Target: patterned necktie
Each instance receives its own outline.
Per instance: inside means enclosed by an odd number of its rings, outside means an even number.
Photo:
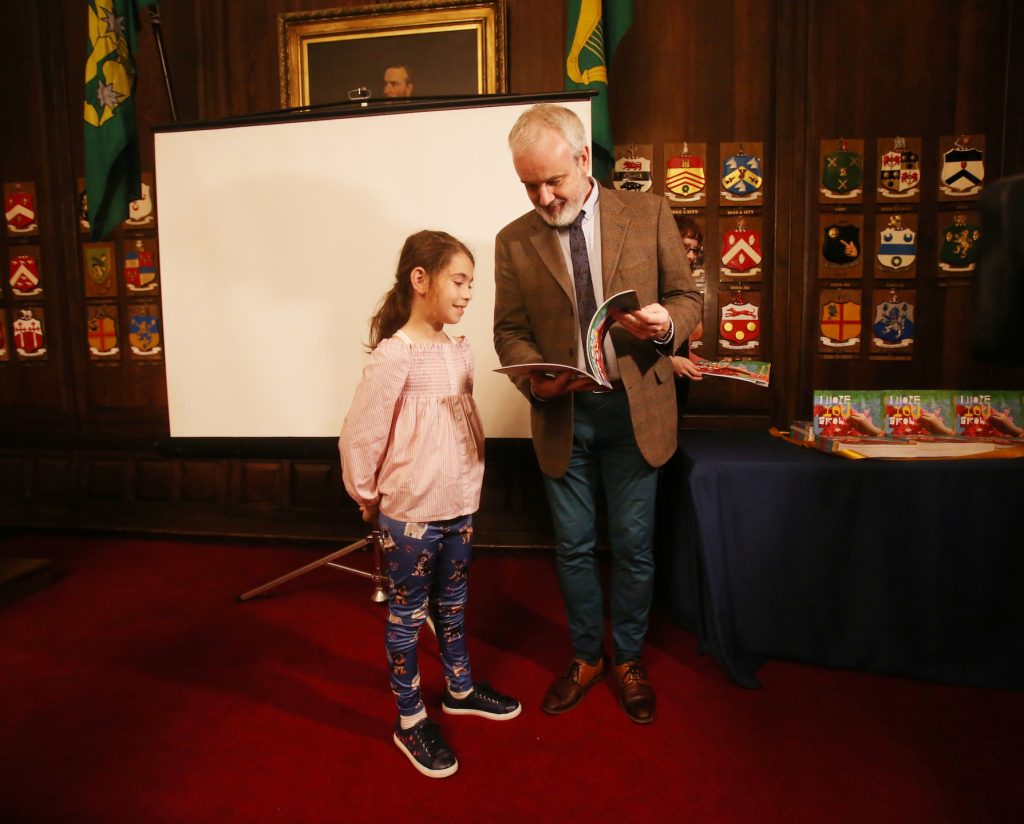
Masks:
[[[591,319],[595,313],[597,308],[594,293],[586,241],[582,228],[585,211],[581,210],[569,227],[570,255],[573,269],[577,310],[582,342],[583,347],[587,346],[587,333]]]

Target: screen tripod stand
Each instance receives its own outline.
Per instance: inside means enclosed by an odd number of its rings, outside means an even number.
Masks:
[[[388,578],[382,572],[382,535],[379,529],[374,529],[367,537],[342,548],[322,558],[266,583],[237,597],[237,602],[244,602],[260,595],[280,585],[322,566],[326,565],[370,579],[374,586],[370,599],[377,604],[388,600],[385,588]],[[367,546],[372,546],[373,562],[373,573],[336,563],[336,560]]]

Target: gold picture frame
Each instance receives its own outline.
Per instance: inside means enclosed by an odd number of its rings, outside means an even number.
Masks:
[[[383,97],[383,75],[388,66],[409,66],[416,97],[435,97],[506,93],[506,0],[414,0],[329,10],[282,13],[278,18],[281,105],[285,108],[322,105],[358,99]]]

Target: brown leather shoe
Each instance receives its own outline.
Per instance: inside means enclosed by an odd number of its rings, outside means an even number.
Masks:
[[[636,659],[614,667],[615,673],[620,689],[620,704],[629,718],[637,724],[648,724],[653,721],[655,705],[655,699],[654,692],[642,663]]]
[[[542,704],[542,711],[551,714],[559,714],[567,711],[577,704],[589,688],[605,676],[604,657],[595,665],[590,665],[579,659],[574,659],[564,674],[555,679],[545,694]]]

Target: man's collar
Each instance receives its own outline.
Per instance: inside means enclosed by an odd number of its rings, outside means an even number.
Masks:
[[[596,206],[599,195],[599,185],[592,177],[588,177],[591,189],[581,208],[586,211],[587,218],[593,217],[596,212]]]

